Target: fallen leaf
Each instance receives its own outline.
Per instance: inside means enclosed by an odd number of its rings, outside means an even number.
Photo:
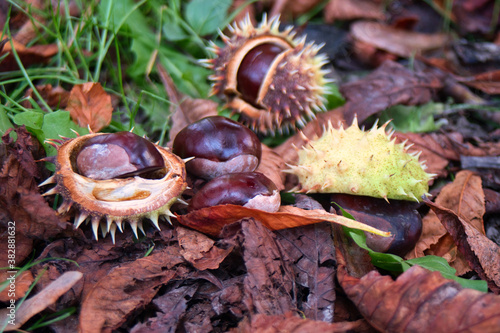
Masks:
[[[437,215],[452,237],[460,253],[464,256],[471,267],[482,279],[488,282],[488,286],[495,294],[500,294],[500,247],[475,228],[466,220],[453,211],[431,202],[428,199],[426,202]]]
[[[371,45],[378,49],[385,51],[398,56],[406,58],[421,54],[434,49],[446,46],[450,37],[446,34],[427,34],[398,29],[379,22],[369,21],[356,21],[350,27],[350,34],[354,39]]]
[[[8,330],[17,330],[26,322],[31,318],[56,302],[58,298],[69,290],[76,283],[82,278],[83,274],[76,271],[71,271],[63,274],[55,281],[49,285],[36,295],[24,301],[16,310],[13,320],[15,324],[13,326],[10,322],[5,326],[5,323],[12,319],[10,316],[9,308],[0,310],[0,319],[1,317],[0,327],[4,327]]]
[[[496,18],[492,18],[492,13],[495,13],[495,0],[483,0],[479,1],[475,0],[457,0],[453,2],[452,12],[456,19],[455,23],[457,24],[459,32],[463,35],[471,34],[481,34],[485,35],[491,33],[492,29],[496,29],[492,24],[492,20],[497,23],[498,27],[499,22]]]
[[[87,83],[76,85],[71,90],[68,100],[66,110],[69,111],[72,119],[76,123],[81,127],[90,127],[91,131],[98,132],[103,128],[109,125],[111,121],[113,109],[111,101],[111,97],[102,87],[100,83],[87,82]]]
[[[59,52],[59,48],[57,44],[37,45],[26,47],[15,40],[11,40],[3,45],[3,49],[0,52],[0,57],[5,56],[0,63],[0,71],[3,72],[18,70],[19,66],[13,53],[12,46],[13,44],[15,52],[17,52],[20,61],[24,68],[34,64],[43,64],[49,62],[51,58]],[[4,41],[5,40],[0,33],[0,40]]]
[[[178,252],[178,248],[172,247],[167,247],[160,251],[154,251],[150,256],[133,261],[114,268],[104,277],[97,282],[82,302],[81,306],[79,327],[82,333],[91,332],[110,332],[124,323],[132,312],[148,304],[156,294],[160,286],[173,279],[177,275],[173,267],[183,262]]]
[[[188,303],[193,297],[198,288],[197,285],[179,287],[153,300],[153,302],[160,311],[158,312],[156,317],[149,318],[146,322],[137,324],[132,328],[131,333],[152,333],[156,332],[160,333],[167,332],[176,332],[181,323],[181,320],[186,311]]]
[[[262,144],[262,154],[260,163],[258,167],[255,171],[263,174],[273,182],[277,187],[279,191],[284,190],[284,186],[285,174],[281,171],[287,168],[285,163],[282,157],[277,153],[266,145]]]
[[[294,286],[294,276],[292,272],[291,262],[286,260],[286,253],[281,252],[275,234],[261,224],[251,219],[244,219],[241,226],[244,237],[242,244],[243,252],[243,258],[247,272],[244,281],[244,293],[243,301],[247,306],[251,314],[258,314],[277,315],[291,311],[295,308],[292,296],[293,294],[292,289]]]
[[[361,18],[379,20],[384,20],[385,16],[383,11],[382,4],[374,1],[366,0],[332,0],[325,6],[324,13],[324,18],[326,23],[332,23],[337,20],[351,20]]]
[[[492,95],[496,95],[500,94],[500,70],[495,70],[497,71],[492,71],[479,74],[472,77],[457,77],[457,81],[458,81],[470,87],[480,90],[485,93]]]
[[[251,321],[246,320],[241,322],[236,329],[231,330],[230,332],[237,333],[250,333],[254,332],[265,333],[279,333],[284,332],[311,333],[324,332],[333,333],[340,332],[368,332],[371,330],[364,320],[349,322],[344,322],[330,323],[302,318],[290,312],[286,313],[281,315],[267,315],[259,314],[251,317]]]
[[[23,126],[16,129],[17,141],[13,141],[10,136],[11,129],[2,137],[6,155],[0,159],[4,161],[0,173],[0,183],[4,186],[0,187],[0,214],[3,218],[2,225],[6,227],[8,221],[15,222],[16,234],[21,234],[29,238],[48,238],[53,237],[64,230],[68,225],[56,215],[55,211],[51,208],[40,194],[37,182],[42,173],[39,168],[43,168],[42,164],[37,165],[33,155],[41,157],[43,150],[36,139],[32,138],[31,134]]]
[[[29,271],[24,271],[16,277],[15,276],[17,271],[13,274],[6,270],[0,270],[0,286],[3,282],[8,281],[7,287],[0,292],[0,301],[3,302],[9,303],[11,299],[17,300],[25,296],[26,293],[34,280],[32,273]],[[15,287],[11,289],[9,285],[13,282]],[[14,296],[10,295],[14,291]],[[13,276],[16,279],[11,279]]]
[[[299,208],[288,206],[282,206],[278,212],[272,213],[236,205],[229,204],[203,208],[184,215],[176,215],[178,221],[183,225],[194,229],[206,234],[217,237],[225,226],[239,221],[245,218],[253,218],[259,221],[265,226],[271,230],[278,230],[312,224],[326,221],[339,224],[353,228],[388,236],[388,233],[366,225],[361,222],[356,221],[334,214],[327,213],[323,210],[303,210]]]
[[[484,235],[483,217],[485,210],[484,194],[482,188],[481,179],[471,171],[464,170],[457,173],[455,180],[451,183],[443,187],[435,201],[437,205],[452,210],[466,221],[468,225],[474,228]],[[430,212],[423,218],[423,227],[422,234],[414,250],[410,252],[407,256],[409,258],[421,257],[425,255],[435,255],[444,257],[449,262],[451,266],[457,270],[457,275],[462,275],[471,269],[464,257],[457,252],[457,246],[453,240],[454,238],[443,224],[435,213]]]
[[[340,87],[340,91],[347,101],[343,109],[345,118],[348,124],[352,123],[355,114],[360,124],[367,118],[380,112],[392,106],[400,104],[407,105],[415,105],[424,104],[430,101],[432,97],[442,86],[441,80],[434,75],[426,73],[410,71],[398,63],[391,61],[386,61],[380,67],[364,78],[354,82],[345,84]]]
[[[369,273],[360,279],[348,275],[344,266],[340,263],[338,270],[338,276],[339,282],[346,293],[369,323],[380,332],[433,332],[437,333],[458,332],[497,332],[500,325],[500,296],[484,293],[471,289],[462,289],[460,285],[454,281],[443,278],[439,272],[430,272],[419,266],[414,266],[399,276],[395,282],[390,276],[383,276],[375,270]]]
[[[220,248],[216,246],[214,241],[203,234],[195,231],[179,227],[176,228],[179,245],[181,249],[180,254],[198,270],[217,269],[220,264],[233,249],[233,247]]]
[[[293,264],[291,267],[294,272],[295,279],[295,283],[300,286],[297,298],[301,300],[299,303],[299,308],[306,318],[326,322],[334,322],[334,308],[336,297],[335,286],[336,288],[335,277],[336,272],[335,261],[335,250],[331,225],[328,223],[319,223],[317,224],[295,228],[286,229],[278,231],[276,233],[282,252],[287,254]]]
[[[70,93],[60,86],[54,87],[50,84],[35,86],[37,91],[50,107],[55,110],[60,109],[66,109]],[[29,88],[25,94],[25,98],[34,99],[36,102],[37,97],[34,93],[32,88]],[[29,100],[26,100],[21,103],[25,108],[33,108]],[[42,107],[44,105],[39,105]]]

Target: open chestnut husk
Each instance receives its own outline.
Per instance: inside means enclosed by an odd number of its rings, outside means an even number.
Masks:
[[[422,232],[422,220],[417,208],[419,204],[414,202],[401,200],[391,200],[389,204],[384,199],[380,199],[366,196],[361,196],[345,194],[333,194],[329,197],[332,203],[332,207],[336,209],[337,213],[341,214],[337,204],[349,213],[357,220],[371,226],[391,233],[391,237],[384,237],[369,233],[366,233],[367,237],[367,245],[373,250],[379,252],[385,252],[403,256],[414,248]]]
[[[161,215],[168,219],[172,214],[169,209],[181,195],[187,186],[185,165],[183,160],[166,149],[153,143],[135,134],[127,132],[117,133],[95,133],[64,140],[48,140],[57,150],[57,154],[52,161],[56,164],[56,172],[39,186],[56,183],[53,188],[49,189],[44,195],[60,194],[63,198],[63,202],[58,209],[58,214],[65,214],[72,208],[76,209],[74,224],[77,229],[84,221],[90,220],[95,238],[98,239],[98,229],[101,228],[103,237],[109,232],[114,240],[116,229],[123,230],[123,222],[129,223],[137,238],[137,229],[143,230],[142,223],[143,219],[149,219],[159,229],[158,220]]]
[[[248,208],[252,208],[270,212],[277,212],[281,203],[279,191],[276,186],[271,180],[261,173],[257,172],[243,172],[241,173],[234,173],[223,175],[213,179],[205,184],[199,191],[194,194],[189,203],[188,210],[192,211],[207,207],[227,204],[240,205]]]
[[[262,152],[261,144],[256,134],[243,125],[228,118],[220,116],[212,116],[201,119],[187,126],[178,133],[173,142],[173,152],[182,158],[195,157],[186,163],[187,171],[196,176],[206,179],[212,179],[225,174],[239,172],[250,172],[255,170],[259,164]]]

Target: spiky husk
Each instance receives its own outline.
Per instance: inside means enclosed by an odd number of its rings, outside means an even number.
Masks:
[[[148,219],[159,229],[158,218],[163,215],[168,221],[172,214],[169,209],[178,199],[187,186],[185,166],[183,160],[166,149],[155,144],[165,162],[164,175],[161,179],[145,179],[138,176],[120,179],[96,180],[85,177],[74,171],[74,156],[89,138],[105,133],[97,133],[66,140],[60,146],[54,145],[59,150],[55,160],[56,168],[55,174],[39,185],[57,184],[43,195],[61,194],[63,201],[58,210],[58,214],[64,214],[74,207],[76,211],[74,222],[76,229],[85,221],[90,221],[94,235],[97,241],[99,226],[103,237],[110,233],[114,243],[116,230],[123,231],[123,223],[128,223],[137,238],[138,236],[137,229],[143,231],[143,220]]]
[[[306,122],[315,117],[314,112],[324,110],[325,96],[328,91],[326,85],[330,80],[324,77],[329,72],[321,67],[328,62],[326,56],[318,53],[321,47],[311,43],[305,44],[305,37],[296,38],[292,26],[279,32],[279,17],[274,17],[269,20],[264,16],[263,21],[255,28],[248,17],[239,23],[235,23],[227,28],[233,34],[230,38],[220,33],[225,46],[220,48],[212,42],[211,51],[215,54],[216,58],[201,60],[207,67],[213,70],[214,74],[209,77],[213,82],[211,94],[227,99],[227,105],[232,111],[241,115],[240,120],[256,131],[267,133],[281,132],[303,126]],[[252,105],[243,100],[237,90],[236,76],[241,62],[247,53],[255,47],[265,43],[269,43],[281,46],[286,50],[276,57],[260,89],[256,104]]]
[[[422,195],[428,196],[428,182],[436,175],[425,173],[426,165],[418,161],[420,153],[408,153],[409,146],[404,143],[396,144],[394,137],[391,141],[392,133],[385,134],[387,123],[379,128],[375,125],[370,131],[359,130],[356,118],[352,125],[344,130],[342,126],[337,130],[330,124],[321,137],[315,140],[309,141],[302,149],[298,150],[299,160],[298,164],[286,171],[298,175],[300,187],[294,190],[311,193],[342,193],[369,196],[386,199],[413,200],[419,201]]]

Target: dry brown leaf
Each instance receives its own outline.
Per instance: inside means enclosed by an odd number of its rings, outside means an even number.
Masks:
[[[457,81],[461,82],[468,86],[482,91],[488,94],[492,95],[496,95],[500,94],[500,70],[495,71],[487,72],[470,77],[465,78],[457,77]]]
[[[431,100],[434,93],[442,87],[442,81],[436,76],[428,73],[414,72],[393,61],[386,61],[380,67],[364,78],[354,82],[342,85],[340,88],[342,94],[347,101],[343,109],[346,121],[350,124],[356,113],[360,124],[370,116],[378,113],[392,106],[400,104],[407,105],[418,105],[426,103]]]
[[[414,266],[399,276],[395,282],[390,276],[382,276],[375,270],[360,279],[348,275],[344,265],[339,260],[338,276],[339,282],[348,296],[354,303],[368,322],[380,332],[431,332],[435,333],[462,332],[492,333],[497,332],[500,325],[500,296],[484,293],[471,289],[462,289],[460,285],[454,281],[443,278],[439,272],[430,272],[418,266]]]
[[[323,210],[305,210],[290,206],[281,206],[279,212],[271,213],[236,205],[229,204],[203,208],[184,215],[176,215],[178,221],[185,226],[192,228],[206,234],[217,237],[225,226],[239,221],[245,218],[253,218],[258,221],[271,230],[280,230],[294,227],[303,226],[326,221],[339,224],[353,228],[388,236],[388,233],[366,225],[361,222],[356,221],[334,214],[330,214]]]
[[[275,234],[260,223],[250,219],[246,219],[242,221],[241,227],[244,238],[241,245],[243,249],[243,258],[247,272],[244,278],[244,288],[243,303],[247,305],[251,314],[258,314],[277,315],[291,311],[295,308],[293,297],[294,292],[292,291],[295,287],[293,270],[291,261],[287,259],[287,255],[281,251]]]
[[[457,173],[455,180],[451,183],[442,188],[440,193],[434,202],[441,206],[450,209],[455,212],[466,221],[471,226],[484,235],[483,216],[485,211],[484,194],[482,188],[481,178],[469,170],[464,170]],[[408,258],[420,257],[426,255],[435,255],[444,257],[457,271],[457,275],[461,275],[471,270],[465,259],[457,250],[457,246],[435,213],[430,212],[423,218],[423,230],[420,238],[414,249],[408,256]]]
[[[285,188],[284,186],[285,174],[281,171],[287,168],[283,159],[284,158],[270,148],[263,144],[262,145],[262,155],[260,163],[258,167],[255,171],[263,174],[269,178],[277,187],[279,191],[283,190]]]
[[[369,0],[330,0],[324,10],[324,18],[327,23],[332,23],[336,20],[351,20],[361,18],[379,20],[384,20],[385,16],[383,10],[383,6],[382,2]]]
[[[488,282],[488,287],[497,294],[500,294],[500,247],[471,225],[467,220],[451,210],[431,202],[427,200],[426,202],[436,214],[453,238],[459,251],[465,258],[473,270],[484,280]]]
[[[7,286],[4,290],[0,291],[0,301],[8,303],[12,299],[17,300],[25,296],[27,291],[31,285],[34,279],[32,273],[29,271],[23,271],[19,276],[15,277],[16,274],[9,273],[7,270],[0,270],[0,284],[6,281],[9,281]],[[12,290],[9,286],[12,281],[14,283],[14,287]],[[8,266],[2,262],[3,267]],[[14,296],[10,295],[14,291]]]
[[[10,323],[6,326],[6,330],[17,330],[27,321],[34,316],[56,302],[59,297],[65,293],[82,278],[83,274],[80,272],[72,271],[70,272],[66,272],[36,295],[24,301],[15,312],[13,321],[14,325]],[[9,308],[0,310],[0,327],[4,327],[6,321],[11,320]]]
[[[424,53],[431,50],[445,46],[449,40],[448,34],[426,34],[403,30],[388,26],[382,23],[370,21],[357,21],[351,25],[350,30],[351,35],[354,39],[371,45],[378,49],[383,50],[392,54],[405,58]]]
[[[103,128],[109,125],[111,121],[113,109],[111,101],[111,97],[102,87],[100,83],[87,82],[87,83],[76,85],[71,90],[66,110],[70,112],[70,115],[74,122],[78,124],[81,127],[90,127],[91,131],[98,132]]]
[[[260,314],[253,316],[250,322],[246,320],[241,322],[236,329],[231,330],[232,333],[251,333],[255,332],[264,333],[278,333],[285,332],[308,333],[329,332],[327,333],[346,332],[360,332],[369,331],[366,322],[362,320],[350,322],[345,322],[329,323],[322,321],[317,321],[303,318],[293,314],[292,312],[288,312],[282,315],[266,315]]]
[[[13,54],[12,45],[17,53],[21,62],[24,67],[27,67],[33,64],[40,64],[47,63],[52,57],[58,53],[59,49],[58,44],[36,45],[27,48],[22,44],[14,40],[5,43],[2,50],[0,52],[0,58],[8,53],[8,54],[0,63],[0,71],[3,72],[17,70],[20,68]],[[0,33],[0,40],[4,41],[5,40]]]
[[[60,86],[54,87],[50,84],[35,86],[35,88],[41,96],[47,103],[52,109],[66,109],[70,93]],[[37,100],[37,96],[33,93],[33,89],[31,88],[26,91],[25,96],[27,98],[32,98]],[[26,100],[21,103],[24,107],[28,108],[32,108],[30,101]]]
[[[53,237],[64,230],[67,224],[57,216],[55,212],[40,194],[37,181],[41,174],[39,168],[44,166],[36,164],[34,156],[41,157],[43,149],[36,139],[33,138],[24,126],[15,130],[18,139],[14,142],[10,136],[11,129],[2,137],[3,141],[2,148],[6,155],[0,157],[4,162],[0,171],[0,212],[0,219],[2,226],[6,227],[9,220],[16,223],[16,234],[31,238],[48,238]],[[31,243],[27,241],[20,241],[20,245],[30,247]]]
[[[189,229],[179,227],[176,228],[179,245],[181,249],[180,254],[198,270],[217,269],[221,263],[232,250],[232,246],[223,249],[216,246],[214,241],[203,234]]]
[[[150,256],[126,263],[113,269],[104,277],[97,282],[82,302],[80,316],[80,329],[82,333],[95,332],[110,332],[124,323],[132,312],[150,302],[157,292],[157,288],[175,277],[176,273],[173,267],[183,262],[177,247],[167,247],[159,251],[154,251]]]

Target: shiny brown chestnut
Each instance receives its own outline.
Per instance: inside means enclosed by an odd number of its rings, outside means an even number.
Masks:
[[[255,133],[243,125],[228,118],[220,116],[210,116],[202,119],[189,125],[180,131],[175,138],[173,144],[173,153],[183,158],[195,157],[194,159],[187,162],[186,167],[189,172],[199,177],[206,179],[211,179],[229,173],[254,171],[259,164],[262,152],[261,144]]]
[[[164,167],[165,164],[161,155],[158,151],[153,143],[131,132],[118,132],[93,137],[86,141],[82,146],[76,157],[76,165],[79,174],[96,180],[100,180],[129,177],[153,172]]]
[[[279,209],[281,201],[279,192],[276,186],[271,180],[261,173],[257,172],[244,172],[240,173],[234,173],[223,175],[213,179],[205,184],[191,199],[187,210],[192,211],[207,207],[228,204],[240,205],[248,208],[252,208],[270,212],[275,212]]]
[[[403,256],[415,247],[415,245],[419,239],[422,231],[422,222],[420,214],[416,209],[419,203],[401,200],[391,200],[389,203],[382,199],[365,196],[358,196],[346,194],[332,194],[330,197],[332,205],[340,215],[341,211],[335,203],[339,205],[357,220],[379,229],[391,232],[391,237],[384,237],[367,233],[367,245],[373,250],[379,252],[385,252]]]

